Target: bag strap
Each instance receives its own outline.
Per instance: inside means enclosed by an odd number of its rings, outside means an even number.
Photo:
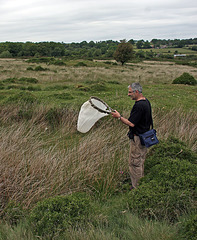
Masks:
[[[149,105],[150,108],[151,120],[150,124],[152,127],[153,130],[153,122],[152,113],[152,109],[149,101],[146,99],[146,101]]]

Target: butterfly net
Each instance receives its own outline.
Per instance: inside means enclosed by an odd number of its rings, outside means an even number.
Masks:
[[[90,98],[90,100],[89,100],[82,105],[79,113],[77,125],[77,130],[82,133],[84,133],[88,132],[97,121],[103,117],[107,116],[111,111],[111,110],[103,101],[96,98]]]

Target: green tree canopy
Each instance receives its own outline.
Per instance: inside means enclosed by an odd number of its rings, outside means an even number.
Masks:
[[[119,62],[121,62],[122,65],[133,57],[133,45],[132,47],[131,43],[124,41],[122,41],[117,47],[117,48],[114,54],[114,59]]]

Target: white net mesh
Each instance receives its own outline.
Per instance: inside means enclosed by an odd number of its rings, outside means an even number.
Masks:
[[[81,107],[78,118],[77,126],[77,130],[82,133],[84,133],[88,132],[97,121],[103,117],[104,117],[108,115],[107,113],[103,113],[94,108],[91,104],[90,101],[86,101]],[[99,106],[99,108],[104,109],[102,110],[106,109],[106,106],[102,103],[100,103]],[[98,104],[98,101],[97,102]]]

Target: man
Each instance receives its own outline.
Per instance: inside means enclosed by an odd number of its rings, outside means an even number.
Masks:
[[[120,113],[115,110],[112,114],[113,117],[118,119],[125,124],[129,126],[129,131],[128,135],[131,141],[130,143],[129,164],[129,168],[132,185],[131,189],[137,188],[140,178],[144,176],[144,164],[147,152],[147,148],[141,144],[140,139],[138,135],[147,131],[150,130],[150,125],[152,125],[152,115],[150,102],[143,96],[142,91],[142,86],[138,83],[133,83],[128,86],[128,96],[133,100],[135,100],[135,103],[131,111],[129,119],[122,117]]]

